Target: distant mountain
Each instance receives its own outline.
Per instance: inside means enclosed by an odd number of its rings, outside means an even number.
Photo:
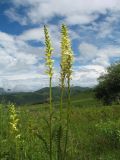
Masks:
[[[23,92],[9,93],[5,93],[0,95],[0,101],[3,101],[7,103],[8,102],[16,103],[18,105],[26,105],[35,104],[44,103],[48,103],[49,99],[49,87],[44,87],[46,88],[43,88],[37,91],[33,92]],[[81,93],[81,92],[85,92],[91,90],[91,89],[87,87],[82,87],[76,86],[71,88],[71,96],[74,97]],[[53,87],[52,89],[53,97],[53,101],[58,101],[60,98],[61,88],[59,87]],[[64,98],[68,97],[67,96],[67,92],[66,94],[67,88],[65,88],[65,91]],[[2,92],[2,89],[1,90]]]
[[[32,92],[32,91],[28,86],[24,85],[16,85],[12,90],[12,92],[15,92],[13,93],[18,92],[16,93],[23,92]]]
[[[87,87],[83,87],[75,86],[76,87],[71,87],[71,95],[72,97],[77,95],[78,94],[85,91],[91,90],[91,89]],[[52,93],[54,101],[56,101],[60,99],[61,89],[60,87],[52,87]],[[36,93],[45,97],[47,97],[48,100],[49,96],[49,87],[45,87],[47,88],[43,88],[33,93]],[[65,99],[67,95],[67,88],[65,88],[64,91],[65,93],[64,94]]]
[[[5,92],[6,91],[2,88],[0,88],[0,95],[4,94]]]

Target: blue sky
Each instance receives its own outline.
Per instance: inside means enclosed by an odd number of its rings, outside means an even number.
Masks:
[[[59,66],[60,56],[60,27],[63,22],[68,26],[73,48],[74,53],[75,57],[73,69],[73,75],[72,84],[82,86],[89,86],[91,87],[97,84],[97,79],[99,75],[105,72],[107,67],[112,63],[116,61],[120,60],[120,0],[104,0],[102,3],[101,0],[92,0],[92,4],[90,0],[74,0],[74,4],[72,0],[59,0],[61,1],[53,0],[9,0],[9,4],[7,0],[1,0],[0,3],[0,69],[0,86],[7,90],[8,88],[14,91],[25,91],[36,90],[49,85],[47,75],[45,75],[44,56],[44,42],[43,25],[45,24],[49,26],[50,33],[52,40],[54,48],[54,60],[55,58],[53,85],[59,85],[59,80],[58,80],[60,68]]]

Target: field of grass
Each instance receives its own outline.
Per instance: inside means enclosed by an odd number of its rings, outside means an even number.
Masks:
[[[120,158],[120,105],[112,106],[103,106],[92,97],[87,96],[83,95],[83,97],[77,97],[72,99],[72,105],[73,107],[71,113],[70,131],[69,138],[69,144],[67,148],[67,160],[119,160]],[[48,104],[44,105],[36,105],[30,106],[16,107],[16,114],[12,120],[11,119],[9,108],[1,105],[0,110],[0,116],[1,114],[0,121],[0,149],[1,153],[0,156],[0,160],[49,160],[48,151],[47,149],[48,145],[47,143],[49,138],[48,129],[48,125],[47,121],[49,114]],[[57,133],[53,132],[53,160],[57,160],[57,155],[56,157],[57,152],[56,148],[57,142],[56,134]],[[54,104],[53,123],[54,123],[53,130],[57,127],[57,122],[56,124],[57,119],[58,111],[59,104]],[[13,126],[13,119],[16,120],[16,126],[17,130],[12,130]],[[64,108],[63,118],[67,116]],[[66,106],[66,103],[63,104]],[[64,135],[63,140],[64,142]]]

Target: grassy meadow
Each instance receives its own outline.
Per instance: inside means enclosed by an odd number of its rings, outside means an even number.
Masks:
[[[0,105],[0,148],[0,160],[120,160],[120,105],[104,106],[94,98],[94,90],[90,89],[85,90],[80,87],[71,87],[72,71],[73,60],[74,58],[70,40],[67,27],[63,24],[61,27],[61,57],[60,68],[59,87],[52,87],[52,80],[54,72],[54,60],[52,59],[53,49],[49,35],[48,28],[44,25],[45,41],[45,57],[46,73],[49,79],[49,87],[42,90],[30,93],[20,93],[6,94],[1,96],[3,99],[3,104]],[[4,100],[8,101],[13,102],[6,105]],[[16,106],[15,107],[14,102],[16,102]],[[107,91],[107,96],[109,93]],[[119,100],[119,97],[116,98]]]
[[[83,94],[80,96],[72,99],[72,105],[70,125],[69,142],[67,149],[67,159],[70,160],[119,160],[120,158],[120,105],[108,106],[103,106],[98,102],[90,95],[86,94]],[[47,120],[49,117],[49,104],[41,104],[39,105],[23,106],[15,108],[15,113],[11,112],[9,106],[0,105],[0,115],[1,113],[0,122],[0,140],[1,144],[0,151],[1,152],[0,157],[1,160],[48,160],[49,158],[48,150],[48,146],[47,142],[49,141],[49,125]],[[53,131],[53,160],[57,160],[57,136],[54,130],[58,124],[56,123],[59,112],[59,104],[56,102],[53,107]],[[16,126],[17,130],[13,131],[11,125],[13,122],[16,118]],[[63,114],[63,121],[65,121],[66,114],[66,110],[64,107]],[[11,115],[15,116],[11,119]],[[64,135],[62,140],[64,141]],[[63,146],[64,148],[64,142]]]

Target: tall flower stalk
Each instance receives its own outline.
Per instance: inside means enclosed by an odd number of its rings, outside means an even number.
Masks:
[[[72,50],[70,38],[69,38],[67,26],[63,24],[61,30],[61,57],[62,57],[61,60],[61,83],[64,87],[64,83],[66,79],[67,85],[68,100],[67,113],[67,118],[66,135],[65,145],[64,154],[64,160],[66,157],[67,145],[68,141],[69,131],[70,118],[71,106],[70,93],[71,95],[70,84],[72,72],[73,56],[73,52]],[[62,88],[61,95],[61,99],[62,99],[63,99],[63,90]],[[62,107],[62,100],[61,100],[61,109]]]
[[[67,70],[67,62],[66,47],[66,39],[64,29],[64,25],[62,25],[61,30],[61,60],[60,67],[61,65],[60,78],[61,93],[61,97],[60,110],[60,121],[62,119],[62,115],[63,103],[63,96],[64,92],[65,82],[67,72],[66,68]]]
[[[61,92],[60,101],[59,116],[59,134],[58,138],[59,136],[58,145],[58,160],[61,160],[62,159],[61,146],[62,135],[60,134],[62,134],[62,130],[63,126],[62,127],[62,122],[63,116],[62,118],[63,112],[63,99],[65,86],[66,72],[67,74],[66,70],[67,66],[67,62],[66,47],[65,45],[66,41],[66,37],[64,35],[64,29],[62,24],[61,31],[61,57],[60,68],[61,66],[60,75],[60,82]]]
[[[45,41],[45,46],[46,48],[45,53],[46,59],[45,57],[47,69],[46,72],[48,74],[49,78],[49,104],[50,102],[49,111],[49,117],[50,115],[49,119],[50,117],[49,122],[50,126],[49,131],[49,144],[50,142],[49,146],[50,146],[49,150],[49,154],[50,160],[52,160],[52,114],[53,110],[52,103],[52,85],[53,69],[53,64],[52,55],[53,49],[51,43],[50,37],[49,34],[48,29],[45,25],[44,27]]]

